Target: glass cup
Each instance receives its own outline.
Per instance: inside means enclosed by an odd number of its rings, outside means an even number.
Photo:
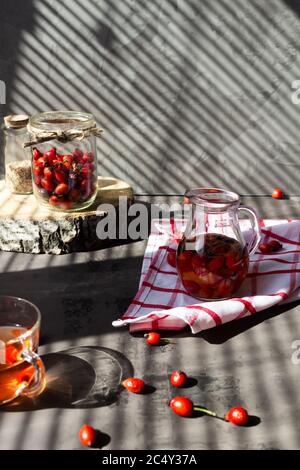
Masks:
[[[20,396],[30,397],[31,398],[37,396],[44,390],[46,382],[44,365],[37,353],[38,348],[41,317],[39,310],[35,305],[23,299],[9,296],[0,296],[0,405],[7,403]]]

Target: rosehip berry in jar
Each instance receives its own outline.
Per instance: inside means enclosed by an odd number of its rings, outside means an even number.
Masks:
[[[69,192],[69,198],[72,200],[70,201],[76,202],[80,200],[81,194],[80,190],[75,188],[73,189]]]
[[[50,148],[46,153],[45,151],[45,156],[47,160],[48,160],[50,164],[52,164],[54,159],[56,158],[56,149],[54,148]]]
[[[44,170],[44,176],[47,178],[52,179],[54,177],[54,173],[52,169],[49,167],[45,167]]]
[[[63,171],[59,169],[54,172],[55,179],[60,183],[66,183],[68,179],[68,178],[67,174]]]
[[[41,168],[43,168],[48,165],[48,162],[47,157],[43,156],[44,157],[40,157],[36,162],[36,165]]]
[[[35,185],[39,187],[41,184],[41,177],[39,176],[35,176],[34,181]]]
[[[76,148],[73,152],[73,156],[77,161],[82,159],[83,157],[83,153],[80,149]]]
[[[66,194],[69,190],[68,184],[62,183],[60,183],[60,184],[56,186],[55,191],[56,194],[59,195]]]
[[[59,207],[64,210],[70,210],[73,206],[73,202],[69,200],[64,200],[60,202]]]
[[[37,160],[43,156],[43,155],[37,148],[33,148],[32,152],[33,156],[33,159],[36,160]]]
[[[72,167],[73,160],[73,156],[71,155],[64,155],[63,158],[63,165],[65,169],[65,170],[69,171]]]
[[[82,158],[83,162],[85,163],[89,163],[93,162],[94,158],[93,154],[91,153],[85,153]]]
[[[34,166],[33,171],[34,175],[41,176],[43,173],[43,168],[41,168],[38,166]]]
[[[51,204],[53,206],[58,206],[60,202],[60,199],[55,195],[51,195],[53,196],[50,196],[49,200],[49,204]]]
[[[63,155],[56,155],[56,159],[58,163],[63,163]]]
[[[43,188],[50,192],[54,191],[55,186],[53,182],[49,179],[44,177],[44,178],[41,179],[41,184]]]
[[[89,169],[89,164],[85,164],[81,169],[81,173],[84,178],[86,178],[90,176],[91,172],[90,167]]]

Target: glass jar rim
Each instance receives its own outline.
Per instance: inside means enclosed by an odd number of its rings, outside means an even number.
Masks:
[[[191,203],[198,205],[204,205],[209,208],[224,209],[230,206],[240,204],[240,196],[236,193],[224,189],[218,188],[194,188],[186,191],[184,197],[188,198]]]
[[[78,129],[80,130],[94,126],[96,124],[93,114],[85,112],[79,111],[62,110],[60,111],[48,111],[34,114],[30,117],[29,122],[29,127],[45,131],[53,131],[58,129],[62,130],[73,129]]]

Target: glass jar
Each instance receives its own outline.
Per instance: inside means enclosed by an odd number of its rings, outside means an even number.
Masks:
[[[212,300],[222,300],[232,297],[247,276],[249,264],[249,257],[256,249],[260,240],[260,228],[257,216],[253,208],[240,205],[240,198],[236,193],[216,188],[197,188],[186,192],[184,199],[188,212],[188,219],[184,234],[179,243],[177,254],[177,270],[186,291],[191,295],[201,300],[207,301]],[[239,223],[239,211],[246,211],[250,219],[252,230],[252,236],[250,242],[246,242]]]
[[[29,150],[23,148],[24,141],[29,139],[28,138],[27,124],[30,118],[26,115],[9,115],[4,118],[5,155],[5,178],[6,186],[12,194],[28,194],[32,193],[31,158],[31,154]]]
[[[97,162],[95,137],[100,135],[101,130],[97,128],[93,115],[88,113],[69,111],[52,111],[33,115],[30,119],[28,127],[31,141],[25,144],[32,147],[32,171],[34,195],[41,204],[51,209],[62,211],[73,211],[85,209],[94,202],[97,194]]]

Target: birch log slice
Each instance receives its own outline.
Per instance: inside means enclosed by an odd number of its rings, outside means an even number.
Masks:
[[[88,251],[102,248],[113,243],[108,240],[100,240],[95,233],[98,222],[108,213],[99,208],[99,204],[112,204],[117,208],[119,203],[119,196],[126,196],[131,203],[133,199],[133,190],[125,181],[108,177],[98,177],[98,193],[95,203],[90,207],[82,211],[70,212],[51,211],[39,205],[33,195],[11,195],[2,182],[0,192],[0,250],[12,252],[62,254],[79,251]]]

